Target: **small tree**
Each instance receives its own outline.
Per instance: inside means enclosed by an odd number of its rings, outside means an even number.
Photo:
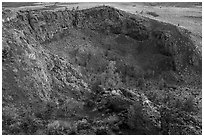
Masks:
[[[116,69],[115,65],[116,63],[115,61],[111,61],[108,66],[106,71],[101,74],[101,83],[105,88],[106,89],[110,88],[114,88],[116,89],[122,86],[121,78],[120,77],[118,73],[116,73]]]

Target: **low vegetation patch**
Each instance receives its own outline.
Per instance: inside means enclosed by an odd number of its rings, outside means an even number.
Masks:
[[[158,17],[159,15],[157,13],[153,12],[147,12],[145,13],[154,17]]]

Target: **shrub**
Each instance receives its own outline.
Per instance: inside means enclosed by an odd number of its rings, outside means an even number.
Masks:
[[[196,108],[194,98],[195,97],[191,96],[187,98],[183,103],[183,107],[181,108],[185,111],[190,112],[195,112],[196,110]]]
[[[139,128],[142,128],[142,122],[143,118],[142,113],[142,107],[139,103],[135,103],[133,106],[132,104],[128,110],[128,121],[127,123],[130,128],[133,129],[138,128],[136,129],[142,130]]]
[[[146,12],[146,14],[148,14],[154,17],[158,17],[159,15],[154,12]]]
[[[137,81],[137,86],[141,88],[145,87],[145,82],[144,78],[139,78]]]
[[[111,88],[113,89],[117,89],[121,87],[123,86],[121,85],[123,85],[120,77],[118,73],[116,72],[115,61],[111,61],[108,66],[106,71],[104,72],[100,75],[101,83],[105,89]]]

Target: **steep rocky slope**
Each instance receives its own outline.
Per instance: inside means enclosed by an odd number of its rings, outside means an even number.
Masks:
[[[25,10],[12,13],[8,10],[3,12],[2,43],[2,70],[3,74],[2,78],[3,114],[3,134],[201,134],[202,127],[200,114],[201,110],[201,73],[202,60],[201,51],[199,51],[189,36],[190,32],[172,25],[156,21],[139,16],[133,15],[111,7],[103,6],[82,10],[65,10],[61,11],[47,10]]]

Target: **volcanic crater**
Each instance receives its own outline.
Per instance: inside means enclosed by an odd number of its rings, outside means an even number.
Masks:
[[[202,128],[202,124],[200,116],[201,111],[202,59],[201,51],[197,48],[196,44],[191,37],[191,32],[183,28],[167,23],[158,21],[139,15],[130,13],[108,6],[101,6],[80,10],[20,10],[14,13],[8,10],[3,10],[2,37],[2,106],[3,126],[2,130],[3,134],[201,134]]]

